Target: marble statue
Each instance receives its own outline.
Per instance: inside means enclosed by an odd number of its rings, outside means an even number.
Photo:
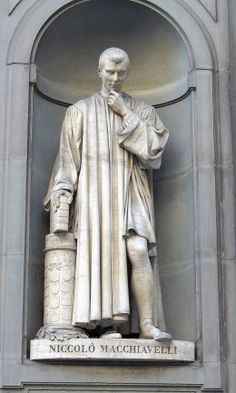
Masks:
[[[89,331],[97,326],[104,328],[102,337],[113,338],[120,338],[119,326],[128,320],[130,313],[129,286],[127,268],[129,262],[131,267],[131,291],[136,303],[139,317],[139,330],[141,338],[160,340],[171,340],[172,336],[153,324],[153,272],[150,258],[156,254],[156,240],[154,228],[154,218],[153,203],[148,181],[147,169],[159,169],[163,152],[168,139],[168,131],[163,124],[154,108],[139,100],[134,98],[123,92],[122,88],[129,71],[129,59],[127,54],[119,48],[110,48],[101,53],[99,60],[98,72],[102,84],[101,91],[72,105],[67,110],[62,128],[58,155],[56,159],[44,205],[51,215],[51,232],[46,239],[45,295],[44,328],[39,335],[45,336],[46,327],[55,326],[52,330],[57,338],[57,329],[67,330],[67,336],[88,337]]]

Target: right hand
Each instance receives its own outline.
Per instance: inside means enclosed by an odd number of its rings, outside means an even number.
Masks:
[[[115,112],[119,115],[123,117],[130,112],[130,110],[127,106],[124,100],[121,95],[117,92],[113,90],[112,90],[109,95],[108,100],[108,104],[112,109]]]
[[[68,190],[63,189],[59,189],[57,190],[53,190],[52,192],[51,201],[51,205],[54,212],[60,207],[60,199],[61,195],[62,195],[66,196],[68,200],[68,204],[71,204],[73,199],[73,197],[72,193]]]

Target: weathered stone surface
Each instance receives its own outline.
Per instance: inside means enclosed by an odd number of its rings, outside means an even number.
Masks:
[[[115,360],[160,361],[185,361],[190,362],[195,360],[194,355],[194,343],[187,341],[173,341],[165,344],[154,340],[134,339],[103,339],[74,339],[61,341],[57,340],[37,339],[31,340],[31,360]]]

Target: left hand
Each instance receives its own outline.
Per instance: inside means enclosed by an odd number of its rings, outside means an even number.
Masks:
[[[121,95],[117,92],[113,90],[112,90],[109,95],[108,100],[108,104],[112,109],[115,112],[119,115],[123,117],[130,111]]]

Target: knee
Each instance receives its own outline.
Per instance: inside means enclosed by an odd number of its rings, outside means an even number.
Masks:
[[[140,260],[138,259],[144,260],[148,255],[147,241],[145,238],[138,236],[132,236],[127,242],[127,249],[129,257],[132,263],[133,260]]]

